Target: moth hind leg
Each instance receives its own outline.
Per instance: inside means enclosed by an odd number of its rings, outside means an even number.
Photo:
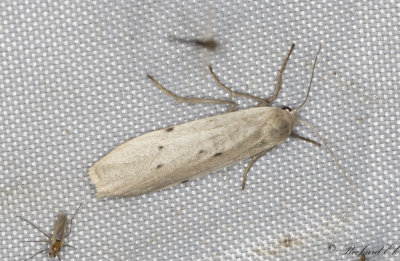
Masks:
[[[295,46],[295,43],[292,43],[291,47],[288,53],[285,58],[283,63],[279,71],[278,72],[276,83],[276,87],[274,93],[269,98],[265,99],[246,93],[233,91],[233,90],[228,87],[221,82],[213,70],[211,66],[209,66],[209,69],[211,73],[213,78],[217,83],[218,85],[231,94],[231,97],[237,96],[241,96],[247,98],[252,99],[258,102],[259,102],[258,106],[268,106],[277,96],[281,88],[282,82],[282,76],[287,63],[292,52]]]
[[[151,76],[147,75],[148,78],[162,91],[166,94],[176,99],[176,104],[183,103],[181,102],[186,102],[190,104],[200,103],[219,104],[226,104],[230,105],[230,111],[235,111],[236,109],[236,103],[232,101],[219,99],[215,99],[197,98],[185,97],[179,96],[165,88],[156,80]]]
[[[251,99],[252,99],[256,101],[260,103],[258,104],[265,104],[266,102],[266,100],[262,98],[249,94],[246,93],[233,91],[232,89],[223,84],[213,70],[212,66],[210,64],[208,67],[211,74],[216,83],[225,90],[230,93],[231,97],[231,98],[235,96],[240,96]]]

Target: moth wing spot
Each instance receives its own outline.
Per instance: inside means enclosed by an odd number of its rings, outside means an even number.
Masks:
[[[161,150],[165,147],[162,146],[159,146],[158,149]]]
[[[161,164],[157,165],[157,169],[161,168],[161,167],[164,165]]]
[[[165,129],[166,132],[170,132],[174,130],[174,127],[170,127]]]
[[[217,157],[223,154],[221,153],[223,152],[219,152],[215,154],[214,153],[213,157]]]

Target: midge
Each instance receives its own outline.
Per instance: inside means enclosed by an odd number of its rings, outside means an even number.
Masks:
[[[48,240],[30,241],[24,241],[27,242],[45,242],[50,243],[50,248],[46,248],[36,253],[25,260],[28,260],[45,251],[49,250],[50,257],[56,257],[60,260],[59,252],[63,246],[68,246],[74,248],[73,246],[68,245],[64,244],[64,239],[70,235],[72,230],[72,221],[75,216],[83,203],[82,202],[70,220],[69,230],[66,234],[67,219],[67,215],[61,211],[58,215],[56,222],[54,226],[53,234],[51,235],[48,234],[28,220],[19,216],[17,217],[29,223],[38,230],[44,235],[48,238]]]
[[[135,196],[169,187],[192,179],[233,164],[247,158],[252,158],[244,171],[242,185],[243,190],[247,174],[255,161],[276,146],[286,141],[289,136],[307,141],[320,146],[319,143],[300,136],[292,131],[296,122],[304,123],[314,130],[328,149],[347,180],[351,184],[344,171],[331,150],[318,132],[309,124],[298,119],[296,115],[298,110],[304,105],[309,95],[318,54],[316,55],[306,97],[300,105],[293,110],[288,107],[281,108],[268,106],[277,96],[281,87],[283,71],[295,45],[293,43],[278,73],[275,91],[269,98],[264,99],[248,94],[233,91],[220,82],[210,65],[209,69],[214,79],[220,87],[230,92],[231,96],[242,96],[255,100],[260,103],[257,107],[236,111],[236,103],[230,100],[191,98],[181,97],[166,89],[151,76],[147,75],[154,84],[165,93],[175,98],[178,102],[224,104],[229,104],[231,112],[182,124],[151,132],[129,140],[116,148],[97,162],[89,170],[90,177],[97,189],[97,197]]]

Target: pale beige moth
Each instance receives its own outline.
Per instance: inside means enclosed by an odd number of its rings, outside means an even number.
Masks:
[[[147,75],[150,80],[165,93],[175,98],[177,102],[225,104],[230,105],[230,112],[150,132],[127,141],[110,152],[93,165],[89,170],[90,177],[97,190],[97,197],[116,197],[135,196],[170,187],[209,173],[236,163],[242,160],[252,158],[244,172],[242,184],[243,190],[247,173],[256,160],[276,146],[286,141],[289,136],[305,140],[320,146],[317,142],[302,137],[292,131],[295,123],[300,122],[311,126],[297,118],[297,112],[305,103],[309,95],[316,62],[318,54],[316,56],[306,97],[302,103],[295,109],[268,106],[277,96],[281,87],[283,71],[294,47],[293,43],[278,73],[275,91],[269,98],[264,99],[247,94],[233,91],[221,83],[211,67],[209,69],[214,79],[221,87],[230,92],[231,96],[241,96],[256,100],[259,103],[257,107],[236,111],[236,103],[231,100],[223,100],[180,97],[165,88],[151,76]],[[333,153],[328,147],[330,152],[346,178],[350,182]],[[323,138],[317,133],[325,145]]]

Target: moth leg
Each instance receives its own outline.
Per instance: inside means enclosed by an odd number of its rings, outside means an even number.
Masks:
[[[37,229],[39,231],[48,238],[51,239],[51,236],[50,235],[46,233],[37,226],[35,225],[31,222],[26,219],[19,216],[16,216],[19,218],[27,222]]]
[[[161,91],[177,100],[176,104],[183,103],[181,102],[186,102],[191,104],[198,103],[222,104],[226,104],[230,105],[230,111],[235,111],[236,109],[236,103],[232,101],[217,99],[194,98],[187,97],[183,97],[179,96],[168,90],[164,87],[156,80],[152,77],[152,76],[148,75],[147,76]]]
[[[276,87],[275,91],[272,96],[271,96],[264,101],[268,104],[272,102],[277,96],[281,88],[282,82],[282,78],[283,72],[285,68],[289,58],[295,46],[295,43],[292,43],[291,47],[288,53],[285,58],[283,63],[278,73],[277,78]]]
[[[34,254],[28,258],[23,261],[25,261],[31,259],[37,255],[44,252],[45,251],[49,249],[46,248]]]
[[[64,236],[67,237],[71,234],[72,228],[72,222],[75,216],[79,210],[83,203],[81,203],[78,208],[75,212],[71,219],[70,218],[69,232]]]
[[[223,88],[225,90],[230,93],[231,97],[238,96],[246,97],[247,98],[252,99],[259,102],[259,103],[263,105],[267,105],[265,99],[249,94],[245,93],[239,92],[234,91],[222,83],[217,76],[210,65],[208,66],[213,78],[219,86]]]
[[[273,148],[269,149],[253,156],[251,160],[247,166],[244,172],[243,176],[242,185],[241,189],[244,190],[247,176],[248,173],[253,164],[261,157],[271,150]]]
[[[319,147],[321,146],[321,144],[315,141],[308,138],[303,137],[299,135],[296,133],[292,132],[290,135],[291,137],[299,139],[305,141],[309,142]]]

